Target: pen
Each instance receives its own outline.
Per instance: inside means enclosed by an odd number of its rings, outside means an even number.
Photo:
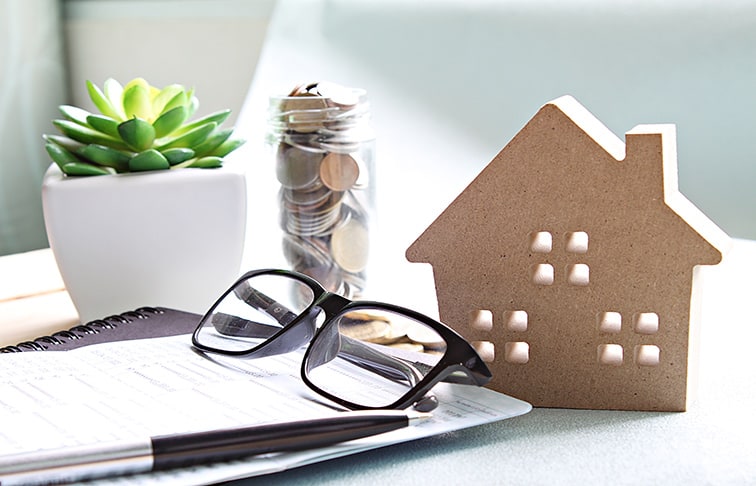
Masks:
[[[140,440],[131,440],[14,454],[0,457],[0,485],[23,484],[44,484],[89,479],[100,477],[162,470],[178,467],[224,461],[268,453],[311,449],[374,435],[406,427],[431,415],[427,413],[407,411],[381,410],[342,412],[332,416],[289,422],[284,422],[198,432],[158,436]]]

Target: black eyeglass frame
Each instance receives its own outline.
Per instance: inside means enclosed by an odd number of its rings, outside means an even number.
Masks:
[[[352,410],[362,410],[382,408],[403,409],[415,403],[441,381],[451,381],[457,383],[482,386],[489,382],[492,376],[487,366],[469,342],[448,326],[422,313],[400,306],[376,301],[360,300],[354,301],[329,291],[313,278],[298,272],[280,269],[261,269],[247,272],[236,280],[207,311],[200,321],[192,336],[192,345],[200,351],[241,358],[252,359],[287,353],[307,345],[300,369],[300,376],[307,386],[335,403]],[[390,405],[378,407],[371,407],[349,401],[329,393],[312,382],[308,376],[308,364],[313,347],[312,343],[332,325],[337,325],[337,317],[361,309],[381,309],[407,317],[427,326],[437,333],[446,342],[446,349],[440,359],[421,380]],[[313,293],[313,301],[294,319],[264,341],[247,350],[230,350],[214,348],[199,342],[198,336],[206,322],[225,298],[247,280],[261,275],[276,275],[297,280],[310,288]],[[320,309],[324,312],[324,320],[318,329],[315,317]]]

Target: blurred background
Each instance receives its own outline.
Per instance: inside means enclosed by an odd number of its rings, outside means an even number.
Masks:
[[[296,82],[326,79],[369,90],[378,137],[379,213],[389,197],[403,203],[409,217],[397,222],[397,252],[408,245],[547,101],[571,93],[619,137],[640,123],[676,123],[677,135],[680,191],[733,237],[756,239],[756,144],[756,2],[739,0],[151,0],[0,0],[0,255],[46,246],[38,186],[48,162],[41,141],[62,102],[90,106],[83,83],[87,78],[99,84],[111,76],[123,82],[140,75],[159,87],[176,81],[195,88],[202,103],[200,113],[231,107],[243,133],[255,143],[263,138],[266,96],[290,89]]]
[[[88,79],[101,86],[106,78],[112,77],[124,83],[138,75],[156,86],[178,83],[194,87],[202,103],[198,115],[230,107],[233,111],[228,126],[234,123],[252,78],[275,0],[0,0],[0,163],[0,255],[47,247],[41,204],[40,189],[43,174],[50,163],[42,142],[42,133],[55,133],[50,120],[60,117],[56,106],[65,103],[91,108],[84,81]]]

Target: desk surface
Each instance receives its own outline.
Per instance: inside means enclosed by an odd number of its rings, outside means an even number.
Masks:
[[[534,409],[531,413],[510,420],[323,463],[263,478],[243,481],[239,484],[291,485],[327,484],[374,484],[377,477],[384,484],[406,485],[437,484],[756,484],[756,383],[753,357],[756,340],[756,308],[753,277],[756,272],[756,242],[736,240],[733,248],[720,265],[704,268],[702,282],[704,307],[698,396],[686,413],[661,413],[544,409]]]
[[[52,253],[48,248],[19,254],[0,257],[0,347],[14,344],[63,329],[67,329],[78,323],[78,315],[65,289]]]
[[[736,240],[733,249],[718,266],[704,268],[701,281],[703,296],[703,321],[698,398],[686,413],[662,413],[537,409],[522,417],[322,463],[262,478],[243,480],[238,484],[371,484],[379,477],[384,484],[415,485],[431,480],[438,484],[489,484],[505,482],[509,484],[747,484],[756,482],[756,437],[753,433],[756,407],[756,384],[752,357],[756,338],[756,304],[753,298],[753,276],[756,271],[756,241]],[[20,276],[28,269],[50,277],[46,291],[40,295],[27,286],[27,297],[0,301],[0,343],[13,343],[16,336],[35,337],[45,325],[51,331],[60,327],[44,317],[57,315],[58,322],[75,321],[75,314],[64,290],[48,290],[56,285],[54,262],[46,251],[0,258],[0,270],[14,267]],[[12,312],[25,316],[23,320],[7,320]],[[28,323],[37,323],[37,328],[26,327]]]

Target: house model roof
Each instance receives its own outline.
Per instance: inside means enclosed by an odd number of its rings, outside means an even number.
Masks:
[[[407,250],[407,260],[432,264],[441,319],[472,341],[495,375],[491,387],[539,406],[644,410],[684,410],[689,396],[689,368],[695,358],[696,300],[692,291],[696,266],[717,264],[730,239],[678,191],[675,129],[673,125],[640,125],[627,132],[625,144],[571,96],[564,96],[546,104]]]

